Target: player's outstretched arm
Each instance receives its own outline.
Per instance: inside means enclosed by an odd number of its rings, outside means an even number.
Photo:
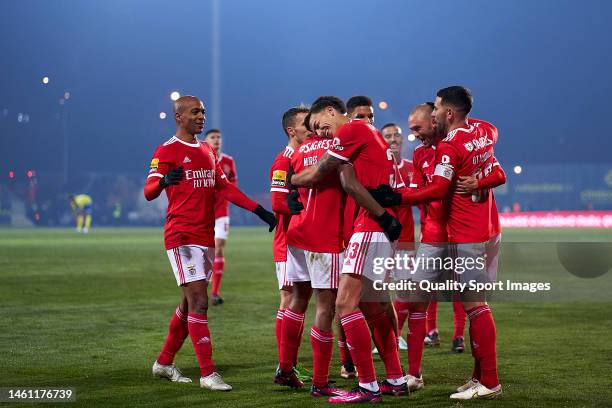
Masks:
[[[230,202],[257,215],[260,219],[269,225],[269,229],[270,233],[276,226],[276,219],[273,213],[268,211],[256,202],[251,199],[232,183],[226,182],[218,184],[219,188],[224,194],[226,199]]]
[[[318,183],[335,170],[342,164],[347,162],[343,160],[335,157],[326,152],[318,161],[316,165],[309,168],[297,174],[293,174],[289,180],[291,185],[296,186],[311,186]]]
[[[440,200],[444,198],[449,190],[451,182],[444,177],[434,176],[432,183],[421,189],[412,189],[406,190],[401,193],[401,205],[413,205],[433,201]]]

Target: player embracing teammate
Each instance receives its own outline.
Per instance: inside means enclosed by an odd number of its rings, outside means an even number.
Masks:
[[[490,282],[496,279],[499,246],[501,237],[499,219],[492,188],[505,182],[505,175],[495,158],[493,149],[498,137],[497,129],[489,123],[467,119],[472,107],[472,97],[470,91],[460,86],[452,86],[438,91],[432,114],[438,132],[446,136],[436,145],[435,166],[432,181],[422,188],[401,193],[383,192],[378,189],[371,192],[383,206],[409,205],[442,200],[442,209],[448,235],[448,251],[453,259],[484,258],[486,262],[477,262],[460,274],[455,271],[454,278],[462,282]],[[497,373],[496,332],[494,320],[484,294],[466,291],[459,294],[470,321],[470,337],[474,362],[472,378],[451,395],[451,399],[499,398],[502,392]],[[418,267],[410,279],[414,281],[438,281],[442,271]],[[434,258],[440,256],[443,245],[424,243],[418,248],[417,257]],[[411,294],[416,312],[425,314],[429,300],[429,294],[417,290]],[[421,380],[420,373],[411,368],[409,376]],[[413,345],[409,340],[409,350]],[[420,336],[425,335],[422,329]]]

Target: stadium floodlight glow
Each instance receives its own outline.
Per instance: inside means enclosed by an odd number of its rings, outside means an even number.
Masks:
[[[11,170],[10,172],[9,170],[8,176],[9,174],[9,178],[11,178],[11,179],[15,177],[15,174],[13,170]]]
[[[416,140],[416,138],[414,134],[410,133],[407,137],[408,141],[412,142]]]
[[[180,98],[181,95],[180,94],[178,91],[173,91],[172,93],[171,91],[170,97],[172,101],[175,101]]]
[[[160,112],[159,114],[159,118],[163,120],[166,119],[167,115],[165,112]]]
[[[384,101],[380,101],[382,102],[379,102],[378,107],[382,110],[384,110],[388,108],[388,103]]]
[[[34,174],[33,170],[28,170],[26,174],[28,178],[32,178]]]
[[[71,93],[67,91],[64,94],[64,99],[67,100],[71,97]]]
[[[46,85],[47,84],[49,83],[49,78],[48,76],[44,76],[42,79],[42,83]]]
[[[522,166],[518,165],[515,165],[513,169],[515,174],[521,174],[522,172]]]

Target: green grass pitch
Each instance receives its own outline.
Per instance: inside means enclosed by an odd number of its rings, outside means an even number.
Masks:
[[[307,390],[293,391],[274,385],[272,379],[276,364],[274,327],[278,296],[271,252],[271,234],[255,228],[233,228],[228,242],[225,274],[222,289],[226,304],[208,309],[217,368],[235,389],[228,393],[215,393],[200,389],[197,383],[177,384],[151,378],[150,370],[165,337],[168,322],[180,296],[163,249],[161,229],[94,229],[89,236],[78,235],[70,230],[0,230],[0,387],[76,387],[77,406],[213,407],[328,406],[323,399],[313,400]],[[477,401],[460,404],[452,403],[447,396],[470,375],[472,362],[469,350],[460,355],[451,354],[452,314],[450,304],[439,304],[438,318],[443,344],[438,349],[426,349],[424,359],[425,389],[408,397],[385,397],[384,406],[453,407],[612,407],[612,299],[595,301],[560,299],[554,302],[492,302],[497,325],[500,378],[504,387],[504,399],[500,401]],[[612,230],[505,230],[505,239],[535,242],[557,240],[580,241],[612,241]],[[196,382],[200,372],[188,339],[175,361]],[[342,387],[351,387],[354,383],[339,379],[338,353],[336,349],[330,375]],[[312,364],[309,338],[305,336],[300,355],[301,362],[308,368]],[[377,360],[377,372],[383,373],[381,364]],[[402,352],[403,365],[407,356]]]

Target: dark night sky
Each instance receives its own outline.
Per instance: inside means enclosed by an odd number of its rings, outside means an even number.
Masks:
[[[612,2],[550,0],[456,1],[279,1],[221,0],[221,123],[211,123],[211,3],[206,1],[111,0],[85,1],[6,1],[0,3],[0,173],[34,167],[39,172],[61,172],[63,144],[60,99],[66,90],[72,94],[66,106],[71,171],[113,171],[145,175],[153,149],[173,134],[173,122],[159,120],[159,111],[170,109],[169,93],[173,90],[201,96],[209,107],[209,126],[223,128],[227,153],[236,156],[242,185],[248,191],[265,191],[269,163],[286,142],[279,123],[283,110],[300,102],[310,102],[321,94],[335,94],[344,98],[360,93],[389,102],[389,110],[376,112],[378,126],[392,120],[404,124],[411,106],[434,97],[436,89],[458,83],[471,87],[475,97],[474,116],[494,122],[500,128],[500,141],[495,151],[502,164],[610,162],[609,100],[612,93]],[[29,123],[17,122],[18,113],[28,113]],[[44,87],[40,79],[47,74],[52,81]]]

